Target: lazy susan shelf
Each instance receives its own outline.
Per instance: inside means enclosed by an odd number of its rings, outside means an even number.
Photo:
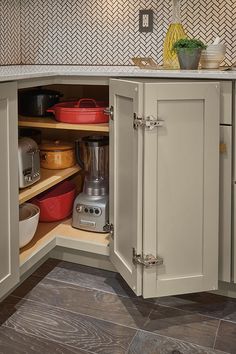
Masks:
[[[109,234],[105,233],[106,234],[101,233],[89,232],[76,229],[71,227],[71,218],[63,221],[51,223],[39,223],[37,231],[34,237],[30,243],[20,250],[20,269],[21,275],[27,271],[31,267],[50,252],[54,247],[59,246],[102,255],[107,256],[109,255]]]
[[[19,204],[21,204],[29,200],[39,194],[43,192],[62,181],[69,177],[73,176],[74,175],[80,171],[80,167],[76,165],[74,166],[66,169],[60,170],[52,170],[42,169],[41,167],[41,177],[40,181],[37,182],[31,186],[20,190],[19,195]]]
[[[59,122],[52,118],[44,117],[46,118],[27,117],[19,116],[19,120],[18,123],[19,127],[41,128],[54,129],[75,130],[81,131],[102,132],[109,132],[109,125],[108,123],[100,124],[73,124],[63,123]]]

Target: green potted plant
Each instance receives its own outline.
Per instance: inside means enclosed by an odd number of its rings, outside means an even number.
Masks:
[[[173,46],[173,51],[177,54],[180,66],[181,69],[188,70],[194,70],[198,69],[199,64],[201,56],[201,53],[204,48],[205,50],[207,46],[201,41],[197,39],[194,39],[184,38],[175,42]]]

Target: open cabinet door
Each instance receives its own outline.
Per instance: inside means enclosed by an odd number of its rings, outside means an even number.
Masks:
[[[110,104],[113,108],[113,119],[110,119],[110,220],[110,224],[113,224],[114,229],[110,244],[110,258],[112,263],[134,292],[138,295],[142,295],[142,269],[133,264],[133,249],[141,253],[142,251],[142,160],[143,156],[142,151],[142,130],[134,130],[133,125],[134,112],[138,114],[142,114],[143,84],[125,80],[112,79],[110,82]]]
[[[153,254],[163,259],[163,265],[143,269],[143,296],[147,298],[205,291],[218,289],[218,234],[219,180],[219,112],[220,92],[218,83],[210,82],[171,82],[167,83],[147,82],[144,86],[144,118],[152,117],[163,122],[152,130],[144,129],[144,157],[143,206],[144,210],[143,221],[143,254]]]
[[[18,121],[17,108],[17,84],[14,82],[0,83],[0,167],[0,193],[1,201],[0,224],[0,298],[4,297],[19,281],[19,222],[18,191],[18,144],[17,125]]]

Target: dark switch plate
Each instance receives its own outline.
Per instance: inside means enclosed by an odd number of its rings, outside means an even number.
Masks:
[[[153,10],[148,10],[144,9],[146,10],[140,10],[139,13],[139,31],[142,32],[153,32]]]

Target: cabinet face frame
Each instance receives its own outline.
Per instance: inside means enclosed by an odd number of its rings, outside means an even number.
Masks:
[[[19,230],[18,183],[18,143],[17,120],[17,84],[14,82],[0,84],[0,140],[1,152],[0,156],[1,168],[0,175],[1,197],[2,210],[0,214],[1,234],[0,245],[1,249],[0,253],[1,257],[0,298],[6,295],[19,281]]]
[[[232,118],[233,98],[233,85],[232,81],[221,81],[220,84],[221,90],[220,88],[221,93],[220,102],[220,124],[223,125],[232,125]]]
[[[233,156],[233,165],[232,182],[233,186],[232,207],[232,269],[231,267],[232,273],[232,280],[235,284],[236,282],[236,140],[235,142],[236,136],[236,83],[234,80],[233,93],[233,142],[232,146]]]
[[[220,201],[219,210],[220,214],[219,231],[219,280],[226,282],[231,282],[232,254],[232,186],[232,126],[227,126],[221,125],[220,128]]]

